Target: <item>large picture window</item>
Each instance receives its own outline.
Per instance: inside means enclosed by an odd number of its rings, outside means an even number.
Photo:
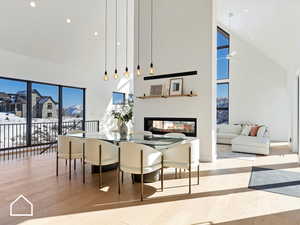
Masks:
[[[217,34],[217,75],[216,73],[217,79],[217,124],[228,123],[229,123],[229,88],[230,84],[229,79],[230,79],[229,72],[229,67],[230,61],[229,63],[230,43],[230,38],[229,34],[222,29],[218,27]]]
[[[0,77],[0,150],[10,149],[55,143],[59,134],[63,134],[74,129],[85,129],[85,89],[81,88],[69,87],[58,85]]]

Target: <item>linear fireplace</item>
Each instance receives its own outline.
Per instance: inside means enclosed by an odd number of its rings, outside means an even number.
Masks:
[[[144,118],[144,130],[146,131],[150,131],[154,134],[178,133],[182,133],[186,135],[187,136],[196,137],[197,135],[197,119],[195,118],[173,118],[163,117],[165,118],[157,117],[148,117]]]

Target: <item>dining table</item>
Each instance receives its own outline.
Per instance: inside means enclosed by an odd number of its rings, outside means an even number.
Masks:
[[[151,147],[163,153],[163,151],[174,146],[178,144],[192,142],[198,139],[195,137],[166,137],[162,135],[156,135],[146,136],[142,134],[130,134],[123,138],[118,132],[110,132],[108,133],[84,133],[68,134],[68,136],[79,138],[96,139],[105,141],[110,142],[117,145],[121,142],[131,142],[139,144],[143,144]],[[154,182],[159,179],[159,175],[158,170],[154,172],[149,174],[144,175],[144,179],[145,183],[150,182]],[[118,165],[114,164],[115,165],[104,166],[102,169],[103,173],[105,171],[116,169]],[[92,166],[92,173],[97,173],[99,170],[99,166]],[[138,182],[140,176],[134,175],[136,181]],[[88,151],[88,149],[85,150]]]

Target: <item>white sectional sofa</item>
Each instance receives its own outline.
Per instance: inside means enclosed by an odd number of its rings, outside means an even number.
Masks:
[[[220,144],[233,144],[231,143],[232,139],[233,139],[237,137],[241,134],[242,130],[242,126],[240,125],[234,125],[220,124],[222,125],[218,125],[217,132],[217,143]]]
[[[249,136],[243,131],[243,127],[246,126],[250,126],[248,125],[233,125],[223,124],[218,126],[217,133],[217,143],[220,144],[231,144],[232,146],[232,151],[235,152],[251,153],[256,154],[269,155],[270,153],[270,143],[269,132],[266,126],[262,126],[263,128],[262,130],[257,133],[260,133],[256,136]]]
[[[270,153],[270,141],[268,137],[262,137],[242,136],[238,136],[232,140],[232,151],[235,152],[251,153],[256,154],[269,155]]]

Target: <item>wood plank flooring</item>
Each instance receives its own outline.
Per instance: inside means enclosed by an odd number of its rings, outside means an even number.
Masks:
[[[300,224],[300,199],[293,197],[266,192],[248,189],[248,184],[252,166],[256,166],[300,172],[297,155],[290,152],[286,146],[273,147],[271,156],[256,157],[254,161],[235,158],[217,160],[213,163],[201,163],[201,174],[200,185],[196,185],[196,172],[193,173],[192,195],[188,195],[188,178],[187,173],[182,179],[174,179],[174,169],[165,170],[165,190],[161,193],[160,182],[145,185],[145,202],[139,202],[139,184],[131,184],[130,174],[125,174],[125,182],[121,187],[121,195],[117,195],[117,186],[116,171],[110,171],[103,174],[104,189],[98,190],[98,178],[97,174],[91,175],[89,166],[86,167],[86,184],[82,184],[82,170],[79,160],[77,164],[77,170],[72,172],[72,180],[68,181],[68,169],[64,160],[60,160],[59,167],[59,177],[55,177],[55,155],[51,154],[7,161],[0,161],[0,225],[10,225],[14,224],[31,225],[50,224],[56,225],[81,224],[94,225],[182,225],[213,224],[228,225],[251,224],[267,225],[272,224],[289,225]],[[9,204],[21,194],[25,195],[34,204],[34,217],[9,217]],[[221,148],[223,152],[229,149]]]

